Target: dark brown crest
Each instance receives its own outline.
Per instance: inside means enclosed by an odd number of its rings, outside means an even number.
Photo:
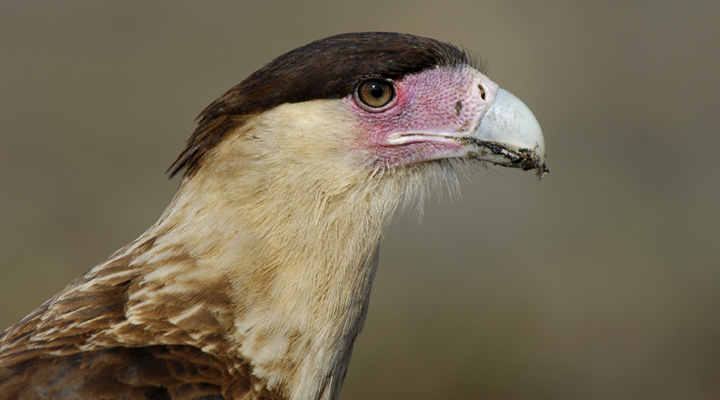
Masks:
[[[294,103],[319,99],[338,99],[350,94],[361,80],[371,76],[377,76],[393,79],[437,66],[452,66],[471,63],[465,52],[450,44],[427,38],[406,34],[375,32],[342,34],[319,40],[291,51],[275,59],[221,96],[206,108],[199,116],[199,124],[180,155],[170,168],[171,177],[184,168],[186,176],[197,169],[204,154],[219,142],[231,128],[238,126],[251,115],[263,112],[284,103]]]

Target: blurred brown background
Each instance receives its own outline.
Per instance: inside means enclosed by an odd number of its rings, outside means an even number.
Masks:
[[[342,399],[720,399],[720,49],[720,3],[713,1],[424,1],[390,2],[383,0],[343,2],[295,1],[235,2],[141,1],[0,2],[0,329],[7,327],[151,225],[167,205],[178,183],[164,174],[194,127],[193,119],[205,105],[275,56],[312,40],[342,32],[372,30],[402,31],[446,40],[475,51],[489,64],[489,75],[532,107],[546,134],[551,174],[539,183],[532,174],[496,167],[482,168],[464,180],[462,200],[434,199],[427,204],[421,226],[411,212],[401,215],[386,233],[369,318],[357,344]]]

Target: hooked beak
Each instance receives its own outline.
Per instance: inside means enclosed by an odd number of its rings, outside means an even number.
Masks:
[[[502,89],[498,89],[493,102],[479,121],[477,127],[470,135],[457,138],[467,150],[470,158],[490,162],[497,165],[520,168],[524,170],[536,169],[538,180],[549,173],[545,163],[545,146],[543,134],[538,122],[528,107],[519,99],[509,92]]]

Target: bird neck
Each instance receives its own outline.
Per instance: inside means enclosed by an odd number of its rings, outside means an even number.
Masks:
[[[250,154],[239,154],[253,147],[247,143],[225,143],[212,155],[215,159],[185,178],[175,198],[161,219],[145,236],[155,236],[155,253],[162,254],[166,249],[179,248],[192,260],[190,268],[217,282],[200,285],[210,289],[223,286],[232,308],[231,321],[220,321],[231,353],[250,362],[251,372],[272,391],[285,392],[289,398],[336,398],[343,380],[354,341],[361,328],[367,311],[370,291],[377,263],[378,243],[384,226],[404,195],[405,185],[395,177],[369,174],[366,170],[320,169],[316,166],[300,165],[288,168],[287,159],[281,162],[269,156],[255,158]],[[248,141],[249,135],[245,134],[227,140]]]

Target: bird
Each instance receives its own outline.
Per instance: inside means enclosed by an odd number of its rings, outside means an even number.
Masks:
[[[478,166],[496,165],[535,171],[539,179],[547,173],[544,138],[539,124],[527,105],[486,76],[483,66],[465,50],[446,42],[408,34],[388,32],[344,33],[315,41],[277,57],[219,97],[199,114],[197,126],[168,172],[182,177],[176,194],[158,220],[140,236],[85,273],[0,336],[0,399],[338,399],[354,344],[366,318],[371,287],[377,266],[381,235],[395,210],[438,186],[455,185],[457,171]]]

